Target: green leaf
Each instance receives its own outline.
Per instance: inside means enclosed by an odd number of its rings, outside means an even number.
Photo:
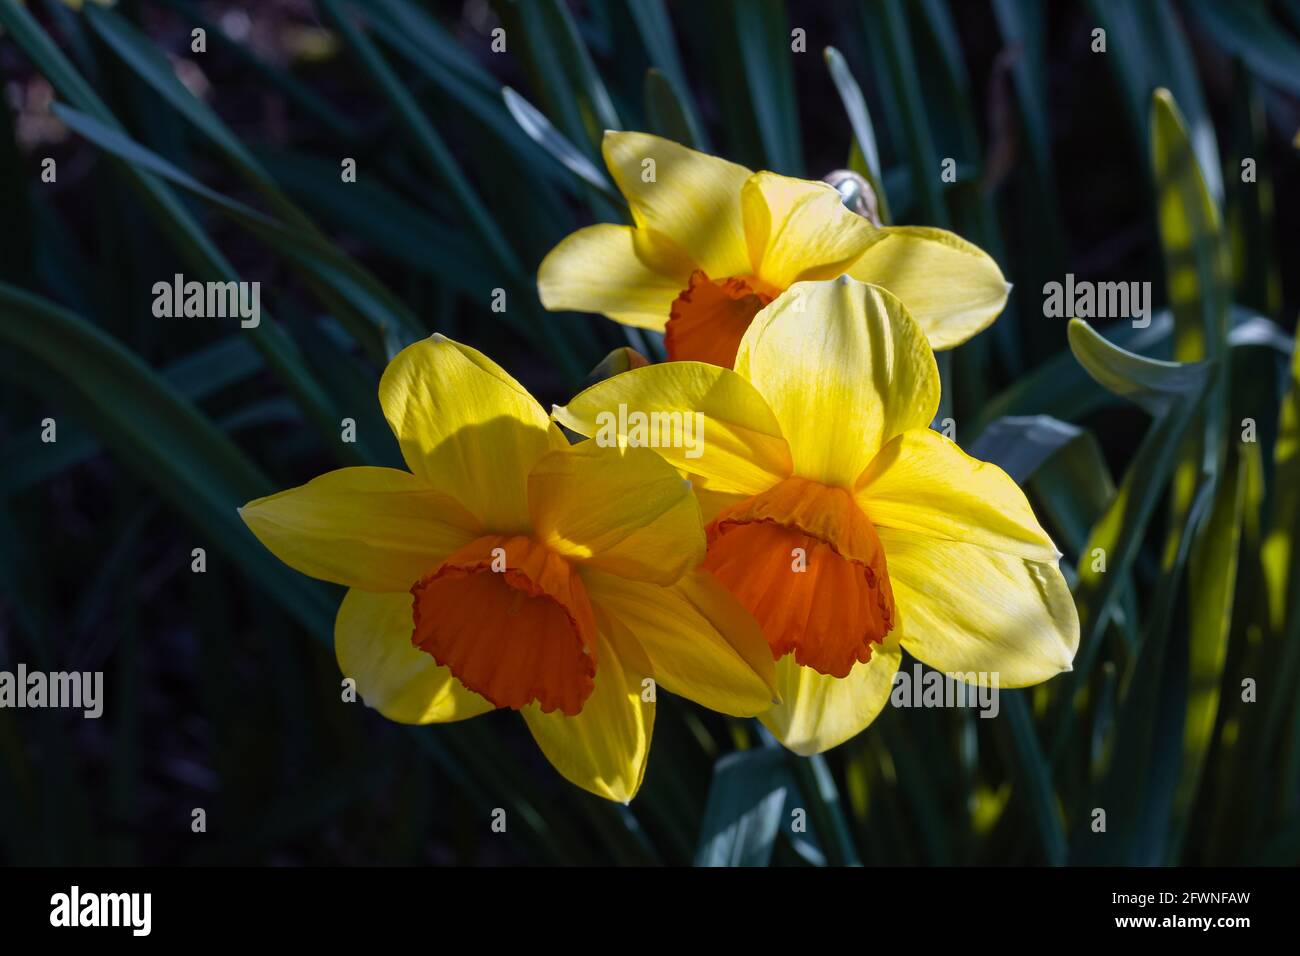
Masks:
[[[787,752],[787,760],[793,771],[799,790],[790,794],[792,799],[801,796],[806,800],[806,810],[815,833],[821,837],[820,844],[824,849],[827,862],[836,866],[860,866],[861,862],[851,837],[838,789],[824,755],[818,754],[806,758]]]
[[[257,353],[241,335],[231,335],[169,364],[162,372],[163,378],[182,397],[196,403],[225,387],[242,380],[264,367]],[[13,439],[12,462],[0,476],[0,497],[7,497],[26,489],[84,461],[96,453],[100,446],[92,434],[60,424],[58,443],[42,442],[39,428]]]
[[[263,322],[249,333],[252,341],[263,354],[270,369],[287,385],[316,427],[343,457],[350,457],[351,450],[338,442],[338,415],[325,390],[304,363],[295,345],[263,310]],[[0,2],[0,21],[57,91],[106,128],[121,131],[116,119],[24,8],[16,4]],[[170,190],[163,183],[126,163],[121,166],[133,184],[139,188],[148,206],[177,247],[181,257],[205,279],[238,280],[237,273]]]
[[[766,168],[791,176],[802,175],[803,160],[789,46],[790,34],[784,0],[732,0],[733,23],[752,108],[766,159]]]
[[[626,201],[610,182],[608,177],[570,143],[550,122],[545,116],[509,86],[501,88],[502,97],[511,115],[523,130],[533,141],[572,173],[597,190],[617,206],[626,208]]]
[[[1189,559],[1188,594],[1189,639],[1188,698],[1182,746],[1182,766],[1174,807],[1175,849],[1180,842],[1191,815],[1214,730],[1232,621],[1246,484],[1246,462],[1243,456],[1225,475],[1217,490],[1209,518],[1198,528]]]
[[[1200,405],[1201,396],[1214,366],[1204,363],[1179,368],[1175,363],[1156,363],[1116,348],[1098,337],[1093,341],[1084,339],[1083,347],[1098,370],[1126,395],[1140,395],[1153,406],[1166,409],[1153,423],[1126,471],[1115,496],[1092,531],[1081,554],[1074,596],[1080,619],[1080,643],[1072,674],[1058,711],[1051,757],[1054,764],[1063,756],[1075,713],[1074,696],[1090,675],[1099,650],[1102,631],[1135,560],[1152,513],[1161,497],[1180,451],[1181,443]],[[1077,327],[1094,336],[1090,328],[1076,319],[1071,328],[1072,340]],[[1163,393],[1146,388],[1167,384],[1176,390]],[[1140,381],[1124,381],[1122,370],[1140,376]],[[1190,388],[1193,380],[1201,384]]]
[[[1082,806],[1116,808],[1109,814],[1107,832],[1078,839],[1074,862],[1086,864],[1155,865],[1162,862],[1169,835],[1170,816],[1178,774],[1178,748],[1164,745],[1171,735],[1181,740],[1187,703],[1186,675],[1179,661],[1166,661],[1174,608],[1196,529],[1200,527],[1212,504],[1214,482],[1201,483],[1187,515],[1187,525],[1175,536],[1176,551],[1164,561],[1147,628],[1128,680],[1121,682],[1120,701],[1113,732],[1113,749],[1101,782]],[[1081,813],[1079,828],[1083,833],[1091,819]]]
[[[537,156],[533,141],[522,132],[501,101],[499,81],[480,67],[456,40],[448,36],[442,27],[422,10],[406,0],[378,0],[362,10],[371,29],[412,67],[427,78],[466,114],[475,118],[520,162],[526,161],[540,177],[572,190],[573,181],[562,168],[547,155]]]
[[[1082,319],[1071,319],[1068,328],[1070,348],[1080,364],[1096,381],[1110,392],[1130,400],[1157,417],[1202,391],[1208,382],[1210,366],[1205,363],[1180,363],[1147,358],[1112,344]]]
[[[239,202],[215,192],[117,130],[101,123],[92,117],[57,103],[51,110],[71,128],[112,155],[156,175],[199,196],[252,232],[299,269],[308,282],[346,299],[354,306],[338,317],[348,322],[348,331],[381,363],[416,336],[417,320],[388,289],[323,236],[291,228]]]
[[[647,120],[650,131],[673,141],[699,149],[686,106],[667,77],[655,67],[646,71],[643,90]]]
[[[1279,743],[1286,744],[1289,735],[1290,747],[1284,750],[1280,773],[1276,772],[1278,808],[1292,808],[1300,782],[1300,709],[1300,615],[1300,441],[1300,345],[1293,350],[1289,380],[1280,415],[1281,427],[1274,451],[1273,498],[1261,556],[1265,579],[1269,641],[1278,655],[1276,678],[1277,693],[1268,700],[1266,722],[1258,753],[1266,761]]]
[[[287,200],[242,142],[234,135],[208,106],[181,83],[170,63],[147,38],[114,10],[91,3],[84,7],[82,15],[103,41],[157,94],[225,154],[239,173],[262,193],[280,216],[303,218],[295,206]]]
[[[1067,857],[1067,841],[1059,805],[1052,783],[1050,766],[1043,752],[1024,693],[1013,692],[1003,695],[1001,699],[1017,760],[1014,768],[1020,792],[1024,795],[1048,864],[1054,866],[1064,865]]]
[[[1194,61],[1182,27],[1167,0],[1147,0],[1139,4],[1127,0],[1088,0],[1095,18],[1107,32],[1106,60],[1118,73],[1135,142],[1141,146],[1149,144],[1150,127],[1148,113],[1152,94],[1158,86],[1168,88],[1187,115],[1191,141],[1203,177],[1216,202],[1221,201],[1224,191],[1213,122],[1206,108]]]
[[[493,268],[484,249],[474,238],[438,220],[369,176],[340,188],[339,167],[335,162],[304,153],[259,154],[264,165],[300,202],[311,207],[328,224],[338,226],[381,255],[432,278],[468,297],[482,297],[483,291],[494,287]]]
[[[684,72],[664,0],[641,0],[636,3],[628,4],[627,9],[640,35],[650,61],[671,89],[673,101],[680,110],[689,133],[689,137],[678,141],[707,152],[711,149],[707,133],[699,119],[689,92],[690,88]]]
[[[731,753],[718,760],[715,766],[701,825],[701,835],[695,861],[696,866],[765,866],[769,861],[782,824],[787,792],[795,788],[795,781],[782,748],[771,746]]]
[[[1045,415],[1036,416],[1005,417],[990,424],[970,446],[969,453],[978,459],[996,463],[1020,485],[1025,485],[1045,462],[1070,443],[1087,437],[1089,433],[1078,427]]]
[[[344,13],[340,0],[320,0],[319,6],[323,14],[339,32],[378,91],[394,110],[401,127],[430,171],[449,189],[471,227],[475,230],[506,274],[516,281],[523,281],[524,273],[517,256],[439,134],[420,108],[416,100],[366,34]]]
[[[270,481],[206,418],[130,351],[79,317],[11,285],[0,283],[0,341],[46,364],[58,375],[48,380],[49,398],[56,402],[73,399],[81,415],[126,464],[184,514],[256,584],[290,612],[305,629],[328,641],[332,633],[334,607],[323,588],[284,566],[260,545],[239,519],[236,508],[273,490]]]
[[[875,192],[882,224],[887,225],[892,222],[885,190],[880,158],[872,122],[865,98],[841,53],[833,45],[824,49],[824,58],[849,120],[853,136],[853,144],[862,160],[862,168],[856,170],[866,178]]]
[[[940,161],[934,145],[904,7],[899,0],[882,0],[874,8],[883,28],[881,39],[891,82],[889,86],[890,98],[897,100],[904,141],[900,146],[904,151],[911,174],[911,180],[918,193],[922,219],[926,224],[948,227],[948,214],[943,200]],[[873,31],[874,23],[867,27]]]
[[[1300,45],[1291,38],[1283,27],[1269,17],[1266,6],[1252,2],[1239,2],[1227,6],[1205,0],[1188,0],[1187,7],[1209,38],[1230,53],[1240,57],[1254,73],[1262,79],[1294,96],[1300,96]]]

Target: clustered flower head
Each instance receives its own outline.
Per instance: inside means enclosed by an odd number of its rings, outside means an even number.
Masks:
[[[942,229],[876,227],[845,209],[832,187],[741,167],[641,133],[607,133],[605,158],[634,215],[635,227],[599,224],[569,235],[541,263],[538,288],[547,307],[601,312],[620,322],[664,331],[670,362],[631,369],[595,384],[549,415],[508,373],[479,352],[438,335],[400,351],[380,379],[379,399],[409,469],[347,467],[241,508],[242,518],[268,549],[303,573],[348,586],[334,630],[339,664],[368,704],[404,723],[449,722],[500,709],[518,710],[547,759],[569,780],[602,797],[628,802],[641,784],[650,747],[658,687],[733,716],[757,716],[784,745],[801,754],[824,752],[862,731],[886,704],[903,651],[948,674],[999,675],[1002,686],[1029,686],[1070,668],[1078,641],[1078,619],[1055,549],[1014,480],[931,429],[941,388],[933,351],[961,343],[997,318],[1009,288],[991,258]],[[646,440],[645,417],[662,422],[702,421],[700,442]],[[555,422],[584,437],[572,444]]]

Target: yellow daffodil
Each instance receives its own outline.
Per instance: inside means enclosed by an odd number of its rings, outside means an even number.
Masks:
[[[1023,687],[1069,669],[1079,640],[1076,610],[1058,566],[1059,555],[1015,482],[996,466],[971,459],[953,442],[928,427],[937,409],[940,386],[935,360],[920,327],[893,294],[843,276],[835,281],[799,284],[758,314],[741,341],[734,371],[699,362],[674,362],[635,369],[593,386],[553,413],[560,422],[586,435],[608,427],[630,444],[640,439],[617,425],[635,416],[606,414],[617,408],[651,414],[702,413],[704,442],[692,454],[662,442],[656,451],[696,481],[706,508],[708,551],[704,565],[758,618],[776,661],[781,701],[760,718],[786,746],[804,755],[824,751],[859,732],[874,719],[888,699],[902,648],[938,670],[983,682],[996,672],[1000,686]]]
[[[600,796],[628,802],[641,784],[653,730],[655,684],[731,715],[754,715],[774,700],[774,669],[760,630],[734,598],[698,567],[706,551],[698,504],[682,477],[648,449],[603,448],[590,441],[571,446],[535,400],[502,369],[476,350],[438,336],[408,346],[391,361],[380,382],[379,399],[410,471],[358,466],[333,471],[297,488],[251,502],[240,511],[248,527],[278,558],[307,575],[350,587],[336,618],[335,639],[339,665],[366,702],[394,721],[417,724],[460,720],[500,707],[518,710],[547,758],[566,778]]]
[[[918,323],[934,349],[953,348],[989,325],[1004,308],[1009,288],[996,263],[980,249],[942,228],[879,227],[844,208],[838,193],[829,185],[750,169],[649,134],[608,131],[602,144],[606,164],[631,208],[635,227],[602,223],[581,229],[562,240],[541,263],[538,278],[540,298],[547,309],[597,312],[626,325],[664,331],[668,358],[732,366],[741,337],[758,311],[796,281],[831,279],[843,274],[883,287],[900,299]]]

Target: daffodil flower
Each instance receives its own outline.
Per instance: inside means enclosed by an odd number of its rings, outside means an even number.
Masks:
[[[668,446],[656,451],[698,483],[706,509],[708,551],[704,564],[757,618],[772,649],[781,701],[760,718],[786,746],[803,755],[824,751],[861,731],[884,708],[903,649],[937,670],[982,683],[996,672],[1000,686],[1021,688],[1069,669],[1078,643],[1078,618],[1069,590],[1058,568],[1059,554],[1015,482],[996,466],[974,460],[949,439],[928,428],[938,406],[940,383],[935,361],[922,330],[896,297],[881,289],[843,277],[830,282],[801,283],[759,313],[741,341],[734,371],[699,362],[672,362],[628,371],[585,390],[553,415],[583,435],[617,419],[600,413],[616,407],[663,413],[690,411],[704,414],[704,451],[693,459]]]
[[[843,274],[883,287],[902,301],[936,351],[957,346],[993,322],[1006,303],[1009,287],[995,262],[979,248],[942,228],[878,227],[846,209],[832,186],[750,169],[649,134],[608,131],[601,145],[606,164],[631,208],[635,227],[601,223],[581,229],[562,240],[541,263],[538,276],[540,298],[547,309],[599,312],[622,324],[664,332],[668,358],[732,366],[741,338],[757,312],[797,281],[831,279]]]
[[[501,368],[472,348],[435,336],[407,347],[390,362],[380,382],[380,402],[410,470],[354,466],[325,474],[303,486],[251,502],[240,513],[257,538],[281,560],[305,574],[350,587],[335,619],[337,662],[366,702],[394,721],[415,724],[461,720],[499,707],[518,710],[547,758],[570,781],[609,800],[630,801],[641,783],[652,735],[656,685],[732,715],[754,715],[774,700],[774,669],[760,630],[735,599],[698,567],[706,551],[698,504],[681,475],[650,451],[570,444],[539,404]]]

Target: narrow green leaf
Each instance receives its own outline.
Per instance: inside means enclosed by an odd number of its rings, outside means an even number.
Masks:
[[[652,67],[646,71],[643,91],[647,120],[650,131],[684,145],[700,148],[690,121],[686,106],[671,83],[661,71]]]
[[[119,166],[144,197],[147,206],[177,247],[178,254],[199,274],[197,278],[238,281],[237,273],[170,190],[159,181],[126,163]],[[263,322],[249,333],[251,340],[267,359],[268,367],[287,385],[318,430],[346,460],[352,449],[338,442],[338,416],[324,388],[306,366],[295,345],[263,310]],[[108,128],[121,131],[119,123],[22,5],[0,2],[0,25],[4,26],[60,94]]]
[[[1209,38],[1230,53],[1238,56],[1262,79],[1294,96],[1300,96],[1300,45],[1277,23],[1268,14],[1266,6],[1251,2],[1241,2],[1226,6],[1206,0],[1188,0],[1187,7]]]
[[[48,365],[58,375],[47,382],[52,401],[76,400],[79,411],[123,461],[191,520],[254,581],[296,618],[303,627],[326,639],[332,634],[333,607],[323,588],[284,566],[254,539],[235,511],[248,500],[271,492],[271,482],[207,419],[126,348],[74,314],[7,284],[0,283],[0,341]]]
[[[1087,372],[1108,391],[1135,402],[1154,416],[1161,416],[1171,408],[1200,393],[1206,387],[1210,367],[1204,363],[1171,362],[1148,358],[1114,345],[1097,332],[1084,320],[1072,319],[1069,324],[1069,341],[1072,352]]]
[[[415,99],[370,39],[343,10],[341,0],[319,0],[319,8],[343,38],[372,82],[394,110],[402,128],[431,172],[448,187],[470,225],[478,234],[506,274],[518,282],[524,279],[523,269],[514,251],[433,125],[424,114]]]
[[[373,276],[324,237],[312,231],[297,230],[210,189],[116,129],[105,125],[88,115],[56,103],[51,110],[71,128],[117,158],[156,175],[199,196],[249,230],[299,268],[309,282],[337,294],[354,306],[339,316],[348,322],[348,330],[377,360],[383,361],[416,336],[417,322],[403,304]]]
[[[783,0],[748,0],[737,2],[732,1],[733,23],[753,111],[769,169],[793,176],[802,175],[803,160],[789,48],[790,32]]]
[[[527,135],[539,146],[571,172],[598,191],[617,206],[625,208],[627,203],[610,182],[608,177],[570,143],[550,122],[545,116],[509,86],[502,88],[502,97],[511,115]]]
[[[904,141],[900,146],[904,150],[913,186],[918,196],[922,219],[926,224],[947,227],[949,220],[943,199],[940,161],[934,146],[904,6],[899,0],[882,0],[876,7],[884,29],[881,39],[891,80],[889,87],[891,99],[897,100]]]
[[[1187,525],[1173,538],[1177,549],[1164,560],[1146,632],[1128,679],[1121,681],[1119,706],[1113,733],[1114,745],[1102,780],[1083,806],[1124,808],[1124,812],[1110,814],[1106,832],[1075,843],[1077,864],[1156,865],[1164,859],[1178,774],[1178,748],[1165,745],[1171,735],[1181,739],[1187,703],[1184,662],[1169,659],[1169,634],[1183,574],[1196,533],[1213,505],[1214,482],[1202,482],[1187,514]],[[1081,815],[1079,829],[1083,831],[1091,822]]]
[[[841,53],[833,45],[824,49],[824,58],[847,114],[853,135],[853,144],[861,157],[864,169],[857,170],[868,180],[875,192],[882,224],[889,225],[892,221],[885,189],[880,158],[872,122],[865,98]]]
[[[1168,0],[1147,0],[1139,4],[1125,0],[1087,0],[1095,18],[1106,31],[1107,43],[1106,60],[1118,73],[1135,142],[1141,147],[1149,146],[1149,109],[1152,93],[1159,87],[1168,87],[1188,118],[1189,135],[1203,178],[1216,202],[1220,202],[1224,191],[1213,122],[1206,108],[1194,61],[1184,32]]]
[[[642,0],[626,7],[636,26],[653,67],[662,74],[672,90],[674,101],[682,113],[690,133],[689,138],[680,141],[707,152],[711,149],[707,133],[698,117],[682,65],[664,0]]]
[[[1196,533],[1189,560],[1188,595],[1189,638],[1188,699],[1182,746],[1182,765],[1174,810],[1174,846],[1180,843],[1196,798],[1216,721],[1232,620],[1245,495],[1245,458],[1228,470],[1218,488],[1210,515]]]

